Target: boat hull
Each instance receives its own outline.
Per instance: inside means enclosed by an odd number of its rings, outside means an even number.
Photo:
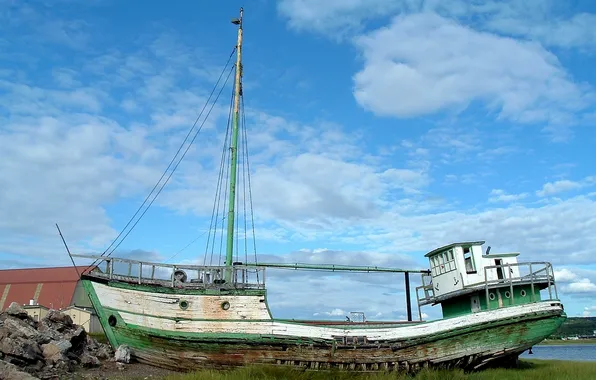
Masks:
[[[443,367],[478,368],[502,359],[516,359],[518,355],[555,332],[566,318],[559,301],[549,301],[476,313],[466,316],[415,324],[380,324],[316,325],[271,319],[262,295],[196,295],[156,292],[152,292],[145,288],[99,283],[84,279],[84,284],[98,313],[101,323],[112,346],[128,345],[137,361],[161,367],[179,370],[195,370],[199,368],[227,367],[254,364],[288,365],[317,369],[335,368],[353,370],[375,370],[414,371],[421,367]],[[191,305],[200,304],[201,310],[192,311],[192,319],[171,300],[188,299]],[[214,308],[228,299],[233,306],[225,312]],[[164,304],[163,308],[156,308],[155,302]]]

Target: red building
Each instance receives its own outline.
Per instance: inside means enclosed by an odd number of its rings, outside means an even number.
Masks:
[[[38,304],[50,309],[63,309],[73,306],[87,308],[91,307],[90,301],[84,291],[78,274],[89,267],[84,266],[76,267],[70,266],[68,267],[34,268],[0,270],[0,311],[5,310],[13,301],[23,305]]]

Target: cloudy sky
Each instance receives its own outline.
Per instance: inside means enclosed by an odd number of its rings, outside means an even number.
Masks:
[[[570,316],[596,314],[596,267],[593,263],[596,244],[596,152],[596,91],[596,8],[589,1],[339,0],[261,0],[245,4],[244,90],[259,261],[311,262],[427,268],[423,253],[441,245],[460,240],[487,240],[493,251],[520,252],[523,260],[551,260],[556,267],[561,297]],[[73,251],[102,253],[117,236],[160,177],[190,129],[235,45],[236,29],[229,21],[238,14],[239,2],[78,1],[74,0],[0,1],[0,268],[69,265],[53,223],[59,223]],[[219,158],[225,134],[230,90],[229,83],[197,138],[163,192],[114,254],[171,262],[201,262],[205,255],[219,167]],[[404,318],[403,278],[397,275],[346,275],[273,271],[269,273],[270,304],[276,316],[301,318],[328,317],[342,318],[350,311],[365,311],[369,318]],[[441,315],[435,307],[424,310],[431,318]]]

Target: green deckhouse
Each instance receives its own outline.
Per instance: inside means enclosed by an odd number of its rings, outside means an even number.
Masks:
[[[419,299],[419,307],[430,304],[441,304],[444,318],[454,317],[486,310],[493,310],[509,306],[522,305],[541,301],[541,290],[548,289],[548,299],[558,298],[553,269],[550,263],[542,262],[528,262],[518,263],[517,258],[519,253],[490,254],[490,249],[483,254],[482,246],[484,241],[452,243],[425,254],[429,259],[431,273],[423,276],[423,285],[416,289],[423,291]]]

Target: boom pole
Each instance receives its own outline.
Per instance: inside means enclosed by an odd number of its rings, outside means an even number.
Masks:
[[[227,235],[226,256],[225,265],[231,268],[233,261],[234,235],[235,209],[236,196],[237,164],[238,156],[237,154],[239,122],[239,114],[240,96],[242,96],[242,63],[241,63],[243,28],[242,24],[243,12],[243,8],[240,8],[240,17],[232,20],[233,24],[238,25],[238,33],[236,50],[237,54],[235,79],[234,88],[233,111],[232,120],[232,133],[230,150],[231,156],[230,178],[229,199],[227,227]],[[231,278],[231,270],[226,272],[226,279],[228,282]]]

